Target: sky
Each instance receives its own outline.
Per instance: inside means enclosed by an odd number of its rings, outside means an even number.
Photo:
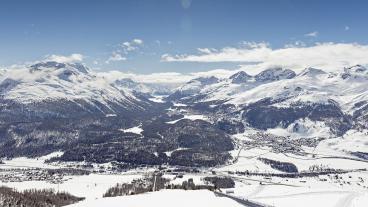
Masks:
[[[42,60],[79,61],[98,71],[108,71],[113,70],[144,74],[169,72],[190,73],[218,69],[233,69],[271,66],[280,64],[289,67],[337,67],[355,64],[368,64],[368,29],[367,25],[368,13],[368,1],[361,0],[233,0],[78,0],[0,0],[0,66],[7,66]]]

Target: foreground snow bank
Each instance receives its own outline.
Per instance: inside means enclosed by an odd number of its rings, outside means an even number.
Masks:
[[[70,205],[70,207],[99,207],[103,206],[114,207],[144,207],[148,206],[153,207],[189,207],[187,206],[196,207],[210,206],[213,207],[241,207],[242,205],[228,198],[222,197],[218,197],[213,193],[207,190],[197,190],[193,191],[177,190],[162,190],[162,191],[143,194],[128,196],[115,197],[84,201],[76,204]]]

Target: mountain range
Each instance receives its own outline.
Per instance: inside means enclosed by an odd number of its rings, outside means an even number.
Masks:
[[[292,138],[303,138],[326,139],[342,136],[350,130],[364,130],[368,128],[368,70],[359,64],[333,73],[315,68],[307,68],[298,73],[290,69],[275,67],[269,68],[255,75],[250,75],[245,71],[239,71],[227,78],[220,78],[213,76],[198,77],[176,88],[159,84],[140,83],[126,78],[119,78],[112,81],[102,76],[80,63],[41,62],[19,69],[8,69],[0,71],[0,157],[29,156],[37,156],[60,150],[65,152],[57,161],[88,161],[101,163],[116,161],[128,166],[135,165],[168,164],[190,166],[212,166],[228,162],[231,158],[229,151],[237,147],[234,135],[257,131],[263,133]]]

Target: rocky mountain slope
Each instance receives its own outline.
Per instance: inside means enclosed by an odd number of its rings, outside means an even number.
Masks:
[[[328,131],[330,136],[341,136],[348,130],[354,128],[367,128],[368,71],[364,66],[357,65],[334,73],[327,73],[320,69],[307,68],[298,74],[291,70],[280,68],[270,68],[254,76],[249,75],[243,71],[236,73],[227,79],[202,84],[200,88],[192,81],[179,88],[168,99],[188,105],[208,113],[218,122],[235,122],[238,129],[233,131],[240,131],[245,127],[249,127],[264,130],[279,128],[287,129],[291,132],[300,133],[305,136],[319,136],[318,131],[307,133],[301,129],[308,129],[312,125],[319,125],[319,131]],[[187,94],[179,97],[175,94]],[[191,91],[187,88],[198,88]]]
[[[151,104],[150,102],[131,91],[125,88],[118,87],[101,78],[96,77],[88,68],[81,64],[77,63],[73,63],[41,62],[22,69],[13,70],[9,70],[0,76],[0,90],[3,113],[7,111],[10,113],[20,110],[19,116],[33,113],[36,116],[43,117],[66,116],[81,115],[77,113],[90,114],[108,114],[135,111],[142,111]]]
[[[167,97],[165,101],[151,101],[153,94],[165,92],[165,87],[144,84],[123,78],[110,81],[78,63],[41,62],[22,69],[0,71],[0,157],[43,155],[58,150],[65,152],[56,160],[69,161],[87,161],[100,163],[117,161],[125,166],[166,164],[190,166],[211,166],[227,163],[231,158],[229,152],[237,146],[233,135],[251,131],[285,137],[315,139],[303,142],[307,143],[326,138],[340,137],[352,130],[360,131],[368,128],[368,71],[365,67],[358,65],[333,73],[328,73],[320,69],[308,68],[297,74],[293,70],[281,68],[270,68],[253,76],[241,71],[223,79],[212,76],[196,78],[179,87]]]
[[[166,111],[172,103],[161,103],[150,101],[150,92],[154,92],[152,87],[125,79],[111,82],[101,76],[97,75],[82,64],[74,63],[42,62],[20,69],[10,69],[3,72],[0,77],[0,157],[27,156],[34,156],[43,155],[58,150],[66,152],[59,159],[65,161],[80,161],[103,162],[118,161],[127,165],[153,164],[202,165],[210,166],[226,162],[230,156],[227,151],[233,149],[233,144],[230,137],[210,123],[192,122],[181,121],[176,123],[166,123],[180,117],[167,115]],[[215,143],[221,143],[219,148]],[[130,128],[139,130],[129,130]]]

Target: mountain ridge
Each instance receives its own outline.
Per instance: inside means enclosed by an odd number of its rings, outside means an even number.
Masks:
[[[62,161],[90,161],[99,163],[113,161],[123,162],[129,165],[146,164],[165,164],[203,166],[213,166],[226,163],[231,157],[229,152],[236,147],[233,135],[254,131],[282,136],[286,134],[292,138],[321,139],[341,137],[350,130],[366,129],[368,125],[368,92],[364,89],[368,87],[366,68],[359,65],[343,69],[338,72],[333,73],[314,68],[307,68],[298,74],[290,69],[274,67],[266,69],[255,75],[250,75],[243,71],[238,71],[225,79],[212,76],[197,77],[174,90],[165,92],[168,96],[152,101],[155,94],[166,91],[165,87],[145,84],[124,78],[107,79],[92,71],[82,64],[49,62],[43,62],[18,70],[5,70],[0,77],[0,128],[2,157],[42,155],[57,150],[67,152],[58,159]],[[131,128],[139,129],[139,133],[135,133]]]

